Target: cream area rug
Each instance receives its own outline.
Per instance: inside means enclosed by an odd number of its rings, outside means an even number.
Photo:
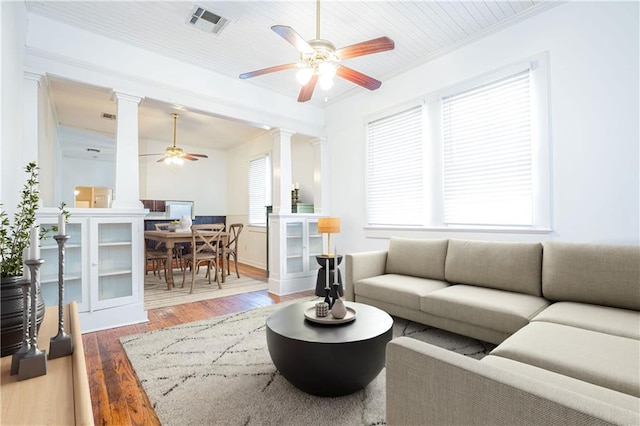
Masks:
[[[208,283],[208,279],[204,277],[206,268],[201,268],[200,272],[196,277],[194,293],[190,295],[191,276],[189,270],[185,279],[184,288],[181,288],[182,278],[182,272],[176,269],[174,272],[175,287],[171,290],[167,290],[167,285],[163,273],[161,279],[150,271],[145,275],[144,298],[144,306],[146,310],[165,307],[211,299],[267,289],[267,283],[242,276],[239,278],[233,273],[227,276],[224,283],[221,283],[222,289],[219,288],[217,284],[213,278],[211,284]]]
[[[385,369],[364,389],[350,395],[332,398],[313,396],[300,391],[279,374],[272,362],[267,348],[265,322],[268,315],[284,305],[280,304],[136,335],[124,337],[120,339],[138,377],[163,425],[380,425],[385,424]],[[394,336],[407,335],[474,358],[481,358],[490,352],[494,345],[394,317]],[[327,374],[340,374],[340,361],[327,362]]]

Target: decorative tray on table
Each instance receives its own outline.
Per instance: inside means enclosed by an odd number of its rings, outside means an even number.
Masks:
[[[323,324],[341,324],[353,321],[356,317],[356,310],[348,305],[345,305],[347,312],[346,316],[341,319],[337,319],[332,316],[330,312],[326,317],[320,317],[316,316],[316,309],[314,304],[305,310],[304,315],[306,319],[313,322]]]

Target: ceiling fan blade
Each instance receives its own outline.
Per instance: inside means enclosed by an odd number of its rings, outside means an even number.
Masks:
[[[164,153],[148,153],[146,154],[139,154],[140,158],[142,156],[151,156],[164,155]]]
[[[314,53],[314,49],[310,46],[308,42],[303,39],[295,30],[288,26],[279,25],[271,26],[271,29],[295,47],[301,53],[311,54]]]
[[[165,162],[163,161],[169,157],[165,155],[166,156],[164,156],[158,160],[156,161],[159,162]]]
[[[193,156],[189,154],[186,154],[181,157],[181,158],[192,161],[196,161],[199,159]]]
[[[335,51],[336,56],[342,60],[390,50],[394,49],[395,45],[394,41],[387,37],[378,38],[341,48]]]
[[[280,71],[289,69],[293,69],[297,67],[297,64],[293,63],[291,64],[287,64],[270,67],[250,72],[244,73],[239,76],[241,79],[245,79],[265,74]]]
[[[313,75],[308,83],[304,86],[302,88],[300,91],[299,96],[297,100],[299,102],[305,102],[311,99],[318,77],[317,75]]]
[[[359,72],[353,69],[343,66],[338,66],[336,71],[336,75],[347,80],[370,90],[375,90],[379,88],[382,83],[378,80]]]
[[[189,153],[185,153],[185,155],[188,155],[193,157],[208,158],[208,156],[204,154]]]

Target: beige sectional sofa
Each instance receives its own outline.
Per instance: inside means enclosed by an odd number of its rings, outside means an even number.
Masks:
[[[388,250],[346,254],[345,295],[347,299],[376,306],[393,315],[497,344],[496,348],[480,361],[405,337],[395,339],[387,346],[387,423],[391,425],[427,424],[619,424],[640,425],[640,247],[575,244],[554,242],[536,243],[515,243],[450,240],[426,240],[391,238]]]

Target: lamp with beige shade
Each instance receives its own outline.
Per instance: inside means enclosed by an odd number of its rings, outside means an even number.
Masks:
[[[331,245],[330,238],[332,233],[340,233],[340,219],[336,217],[322,217],[318,219],[317,228],[319,234],[328,234],[327,239],[327,251],[323,254],[330,257],[336,255],[333,253],[331,253]]]

